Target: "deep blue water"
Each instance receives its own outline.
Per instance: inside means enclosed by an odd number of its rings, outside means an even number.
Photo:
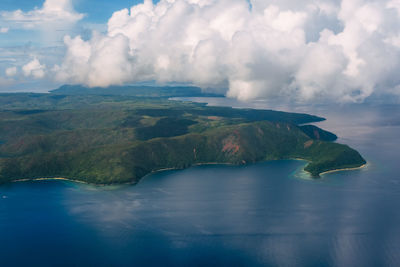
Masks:
[[[360,170],[329,174],[318,180],[303,179],[300,171],[305,163],[301,161],[274,161],[239,167],[229,166],[204,166],[191,168],[183,171],[169,171],[148,176],[135,186],[99,187],[62,181],[50,181],[15,183],[0,186],[0,266],[55,266],[87,265],[112,266],[167,266],[186,265],[243,266],[400,266],[400,167],[399,163],[400,153],[400,108],[396,106],[351,105],[333,108],[315,107],[297,107],[295,111],[304,111],[329,118],[319,125],[340,135],[339,142],[346,143],[357,149],[369,162],[368,168]]]

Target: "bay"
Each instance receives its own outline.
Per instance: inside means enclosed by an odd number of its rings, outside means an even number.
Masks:
[[[317,125],[338,134],[338,142],[347,144],[358,150],[368,161],[367,167],[360,170],[340,172],[328,174],[317,180],[305,179],[301,171],[306,162],[290,160],[266,162],[243,166],[200,166],[180,171],[166,171],[147,176],[136,186],[99,187],[63,181],[48,181],[13,183],[0,186],[0,252],[1,266],[27,265],[32,266],[84,266],[88,265],[109,266],[175,266],[179,265],[250,266],[400,266],[400,177],[399,173],[400,143],[400,109],[397,105],[359,104],[332,106],[294,106],[258,101],[246,103],[217,98],[213,99],[188,99],[219,105],[246,107],[268,108],[309,113],[328,118]]]

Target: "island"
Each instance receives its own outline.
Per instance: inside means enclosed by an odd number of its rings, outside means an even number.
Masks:
[[[168,100],[174,96],[202,96],[201,90],[195,88],[135,87],[120,87],[114,90],[103,89],[98,91],[77,86],[64,86],[60,89],[44,94],[24,93],[0,94],[0,183],[29,179],[58,178],[103,185],[127,183],[136,183],[143,177],[153,172],[168,169],[182,169],[201,164],[231,164],[240,165],[269,160],[294,159],[302,159],[308,161],[305,171],[309,172],[312,177],[316,177],[325,172],[363,166],[366,162],[358,152],[346,145],[337,143],[335,135],[310,124],[324,119],[313,115],[266,110],[238,109],[227,107],[211,107],[204,104]]]

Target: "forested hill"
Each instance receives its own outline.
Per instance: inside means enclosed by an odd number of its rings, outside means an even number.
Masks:
[[[37,113],[41,111],[60,110],[87,110],[104,109],[133,110],[136,112],[152,116],[180,116],[188,112],[200,116],[217,116],[229,118],[241,119],[247,121],[258,121],[262,120],[288,122],[295,124],[302,124],[326,120],[323,118],[307,114],[295,113],[291,113],[269,110],[239,109],[228,107],[207,107],[206,104],[174,101],[168,101],[166,98],[111,95],[76,95],[21,93],[19,94],[0,94],[0,110],[6,111],[11,109],[13,112],[28,113]]]
[[[243,164],[266,160],[302,158],[310,162],[306,169],[314,176],[329,170],[362,166],[365,162],[358,152],[345,145],[330,142],[334,135],[315,127],[306,127],[297,125],[323,120],[322,118],[310,115],[263,110],[235,109],[224,107],[209,107],[202,104],[172,101],[162,98],[148,98],[128,96],[74,95],[44,94],[1,94],[0,99],[0,183],[22,179],[30,179],[60,177],[98,184],[135,183],[148,173],[167,168],[185,168],[195,164],[216,163]]]

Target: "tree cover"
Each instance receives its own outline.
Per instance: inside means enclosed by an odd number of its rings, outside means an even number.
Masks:
[[[60,177],[97,184],[136,183],[144,176],[152,172],[168,168],[181,169],[197,164],[217,163],[236,164],[244,164],[267,160],[302,158],[310,162],[304,169],[316,177],[321,173],[330,170],[361,166],[366,163],[358,152],[345,145],[334,143],[336,136],[315,126],[304,126],[303,124],[324,120],[322,118],[306,114],[288,113],[268,110],[236,109],[225,107],[211,107],[197,103],[173,101],[160,97],[143,97],[124,95],[33,94],[25,93],[22,94],[0,94],[0,183],[24,179],[49,178]]]

